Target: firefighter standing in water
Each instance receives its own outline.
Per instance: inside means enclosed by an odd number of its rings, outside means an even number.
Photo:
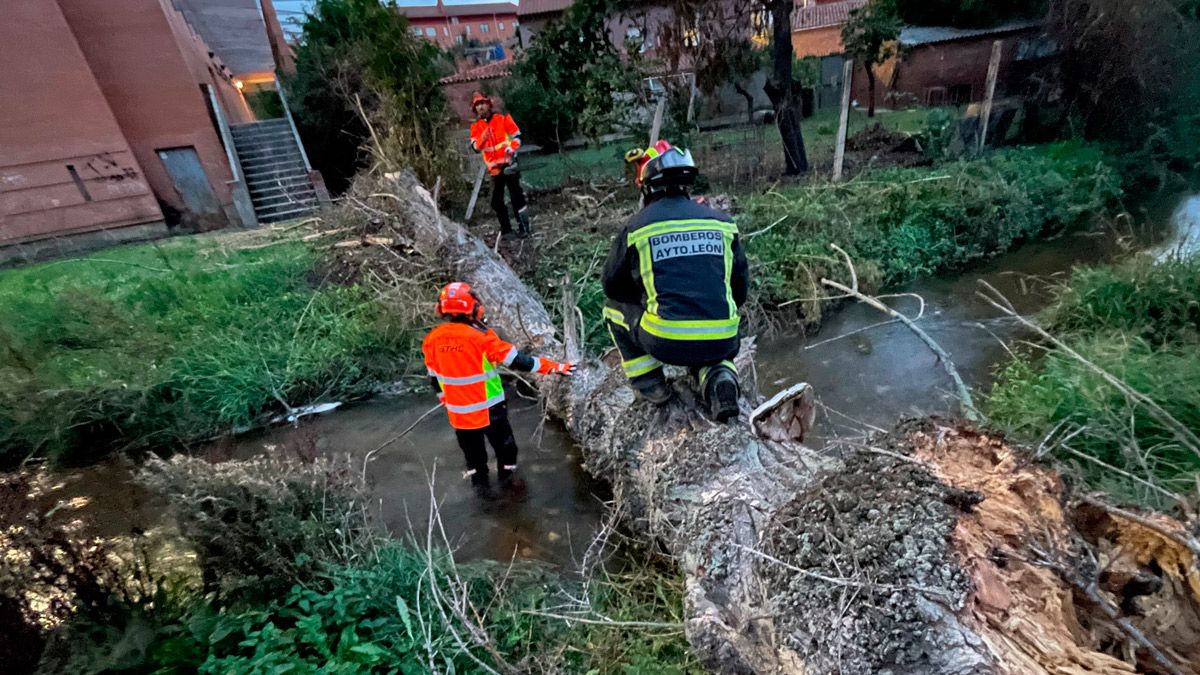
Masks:
[[[646,150],[634,149],[625,158],[636,166],[635,180],[643,195],[643,206],[614,241],[603,272],[603,288],[608,300],[603,314],[632,385],[644,398],[663,405],[673,396],[663,373],[663,364],[689,367],[698,381],[705,406],[712,417],[722,423],[737,416],[739,387],[733,360],[739,349],[739,307],[745,302],[748,289],[748,267],[735,224],[729,215],[690,200],[688,190],[698,173],[690,152],[661,141]]]
[[[495,112],[490,98],[478,92],[473,95],[472,107],[478,118],[471,126],[470,133],[472,148],[480,153],[493,182],[491,204],[498,218],[502,235],[512,234],[512,227],[503,193],[507,187],[519,228],[519,236],[526,236],[529,232],[529,223],[525,212],[527,207],[525,196],[520,184],[520,175],[516,168],[515,158],[520,146],[520,131],[511,115]]]
[[[427,334],[422,346],[425,362],[433,385],[445,407],[466,460],[467,472],[478,495],[489,499],[495,496],[491,489],[485,439],[491,444],[497,459],[497,475],[502,489],[522,489],[522,485],[515,475],[518,449],[508,419],[503,387],[497,366],[502,365],[517,371],[571,376],[576,366],[525,354],[501,338],[483,323],[483,305],[468,283],[456,282],[447,285],[440,291],[436,311],[445,321]]]

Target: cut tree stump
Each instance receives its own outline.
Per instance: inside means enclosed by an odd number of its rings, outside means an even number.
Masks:
[[[583,452],[587,471],[612,483],[615,502],[631,528],[658,542],[677,562],[686,579],[685,614],[687,637],[703,665],[719,673],[922,673],[1128,673],[1138,669],[1161,673],[1137,642],[1101,612],[1077,604],[1072,585],[1100,572],[1082,553],[1105,548],[1081,535],[1070,519],[1062,482],[1052,471],[1031,464],[997,438],[962,423],[924,420],[899,428],[890,435],[844,446],[835,458],[786,439],[811,420],[804,397],[784,398],[759,410],[754,426],[773,428],[762,437],[745,421],[760,401],[752,376],[753,341],[747,341],[737,362],[745,388],[741,423],[717,426],[696,412],[689,390],[677,383],[681,396],[664,410],[636,399],[619,368],[594,360],[582,363],[575,378],[534,377],[550,413],[562,421]],[[493,251],[459,225],[439,216],[429,192],[407,173],[386,188],[398,198],[397,235],[411,237],[421,256],[451,264],[458,278],[472,284],[486,305],[491,326],[522,349],[559,359],[581,358],[572,335],[561,341],[544,304]],[[1200,647],[1186,640],[1200,618],[1194,557],[1177,560],[1175,591],[1176,639],[1155,647],[1180,664],[1200,662]],[[1148,561],[1121,559],[1125,569]]]

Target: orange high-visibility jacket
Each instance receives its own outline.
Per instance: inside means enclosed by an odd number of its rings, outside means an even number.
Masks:
[[[494,113],[487,119],[477,119],[471,126],[470,133],[472,144],[475,150],[480,152],[491,176],[500,174],[504,166],[512,161],[508,151],[515,155],[520,146],[520,131],[510,115],[501,113]]]
[[[458,322],[445,322],[436,327],[426,336],[422,348],[429,375],[437,379],[443,392],[443,398],[451,426],[457,429],[477,429],[489,426],[489,408],[504,401],[503,385],[496,364],[511,365],[520,353],[514,346],[500,338],[493,330]]]

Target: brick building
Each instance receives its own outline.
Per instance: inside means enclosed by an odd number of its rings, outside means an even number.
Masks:
[[[812,57],[823,57],[842,53],[841,30],[851,11],[865,5],[867,0],[817,0],[802,4],[798,2],[791,19],[792,43],[796,58]]]
[[[254,120],[229,68],[207,45],[169,0],[8,0],[0,30],[0,129],[0,261],[34,258],[76,248],[161,236],[175,223],[199,230],[255,222],[249,194],[231,141],[226,141],[230,128]]]
[[[1043,36],[1040,21],[1020,21],[979,29],[964,29],[945,27],[905,27],[900,34],[900,56],[876,68],[877,83],[876,90],[877,103],[887,106],[922,105],[964,105],[984,99],[987,74],[993,41],[1002,40],[1001,58],[997,84],[997,97],[1011,93],[1009,83],[1025,80],[1031,72],[1053,55],[1055,46]],[[859,66],[854,77],[852,96],[864,106],[867,100],[868,86],[865,72]]]
[[[509,75],[510,58],[486,64],[451,75],[440,80],[439,84],[453,112],[464,124],[474,120],[476,116],[471,106],[471,100],[475,91],[484,91],[492,99],[497,109],[503,109],[503,101],[499,94],[503,79]]]
[[[476,43],[481,45],[498,44],[509,46],[515,44],[518,32],[518,7],[516,3],[503,2],[448,5],[440,0],[434,5],[396,7],[409,19],[414,33],[445,48],[460,44]]]

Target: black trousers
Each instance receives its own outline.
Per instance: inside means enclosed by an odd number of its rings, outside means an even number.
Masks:
[[[663,339],[646,333],[639,325],[643,310],[640,306],[609,301],[603,312],[607,327],[621,357],[624,371],[633,386],[643,391],[665,380],[663,364],[687,366],[703,390],[710,375],[718,368],[727,368],[736,374],[736,367],[732,361],[739,352],[740,342],[736,337],[724,340],[700,340],[688,341]]]
[[[505,201],[504,194],[505,189],[508,190],[513,212],[518,215],[527,208],[526,199],[520,184],[520,172],[507,173],[503,172],[493,177],[491,204],[497,216],[502,233],[507,234],[512,231],[511,221]]]
[[[473,483],[487,484],[489,469],[485,440],[490,443],[496,456],[498,477],[503,480],[516,469],[518,449],[508,417],[506,403],[501,403],[489,409],[490,422],[487,427],[467,430],[455,429],[458,442],[463,452]]]

